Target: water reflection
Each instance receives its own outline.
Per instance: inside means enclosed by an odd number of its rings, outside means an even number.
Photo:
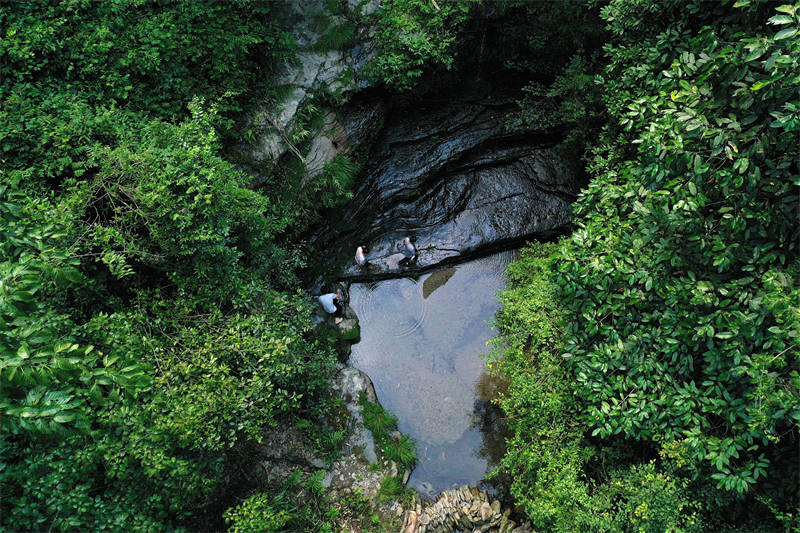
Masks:
[[[425,279],[423,283],[423,298],[426,299],[438,288],[442,286],[455,274],[457,270],[455,267],[451,267],[434,272]]]
[[[418,280],[399,279],[370,284],[354,284],[351,288],[351,305],[357,310],[361,323],[361,342],[353,346],[350,362],[372,377],[380,402],[398,417],[400,430],[416,438],[420,462],[408,484],[432,495],[453,486],[478,484],[503,454],[502,418],[490,401],[501,384],[487,376],[483,356],[488,350],[486,343],[495,335],[489,324],[499,306],[496,293],[506,285],[505,268],[514,257],[514,252],[506,252],[425,275]]]

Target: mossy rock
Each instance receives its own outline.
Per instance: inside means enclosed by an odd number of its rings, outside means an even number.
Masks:
[[[341,337],[339,330],[332,324],[332,321],[326,320],[322,320],[314,328],[315,335],[319,338],[327,341],[332,344],[336,343]]]
[[[360,327],[358,319],[346,319],[336,326],[337,327],[341,340],[351,341],[355,341],[359,339],[360,335]]]

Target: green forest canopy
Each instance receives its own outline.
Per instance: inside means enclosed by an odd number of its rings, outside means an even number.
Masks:
[[[696,1],[508,2],[483,8],[476,2],[393,0],[376,14],[378,53],[368,70],[375,81],[403,91],[431,69],[453,67],[461,34],[474,20],[506,10],[517,17],[519,33],[506,65],[529,79],[516,121],[567,128],[566,151],[585,155],[591,182],[578,200],[575,232],[559,244],[534,247],[509,269],[512,280],[499,321],[507,347],[496,352],[492,366],[511,381],[502,400],[513,434],[501,469],[513,475],[512,495],[537,528],[547,531],[672,531],[798,528],[798,426],[800,422],[798,236],[800,93],[800,6],[743,0],[713,4]],[[274,22],[268,2],[241,0],[234,2],[5,2],[0,9],[2,48],[0,99],[0,410],[0,524],[10,530],[164,530],[222,523],[222,512],[237,501],[228,482],[262,427],[283,419],[319,419],[326,409],[327,374],[336,360],[329,342],[313,337],[308,304],[297,292],[304,254],[291,239],[306,226],[316,184],[303,191],[296,172],[278,172],[265,187],[253,191],[249,174],[222,156],[242,110],[255,101],[273,102],[280,98],[268,75],[278,63],[292,59],[294,43]],[[257,494],[226,514],[240,530],[314,529],[281,494]]]
[[[268,2],[11,2],[2,4],[2,41],[0,139],[3,155],[0,191],[0,347],[1,357],[0,436],[3,527],[14,530],[162,530],[222,523],[220,505],[230,501],[229,479],[264,426],[283,418],[317,418],[324,411],[328,372],[336,360],[331,347],[311,337],[309,304],[295,292],[302,256],[286,244],[286,229],[302,227],[306,199],[274,201],[269,192],[248,189],[250,176],[221,157],[222,137],[229,133],[234,115],[251,98],[271,99],[275,89],[257,75],[292,57],[292,40],[271,22]]]
[[[591,181],[576,203],[576,229],[561,245],[535,246],[510,268],[512,287],[503,295],[504,308],[499,319],[508,348],[497,350],[497,372],[512,379],[501,402],[514,432],[502,468],[513,476],[513,495],[537,527],[550,531],[618,531],[799,530],[800,488],[800,366],[800,263],[798,259],[800,207],[800,6],[741,1],[732,6],[693,2],[646,3],[611,1],[600,10],[610,32],[593,79],[594,94],[575,95],[574,87],[585,87],[586,71],[566,70],[547,94],[567,106],[579,99],[578,110],[601,109],[606,119],[592,146],[588,165]],[[586,55],[570,65],[589,65]]]

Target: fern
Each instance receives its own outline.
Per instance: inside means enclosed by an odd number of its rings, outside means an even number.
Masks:
[[[353,180],[358,170],[358,166],[348,157],[344,155],[340,155],[333,160],[324,164],[322,174],[322,179],[317,181],[313,190],[322,192],[322,202],[325,207],[334,207],[351,198],[353,193],[350,190],[352,186]]]
[[[410,470],[417,462],[417,458],[415,448],[415,444],[412,438],[407,435],[403,435],[398,439],[388,439],[384,444],[384,453],[386,458],[394,461]]]
[[[386,411],[379,404],[368,401],[363,393],[361,393],[359,401],[363,409],[362,416],[365,426],[373,435],[378,440],[396,426],[397,420],[394,416]]]
[[[346,21],[342,23],[328,28],[320,37],[314,45],[314,49],[319,52],[326,52],[332,50],[345,50],[353,47],[355,43],[356,27],[354,23],[350,21]]]
[[[372,434],[376,442],[382,451],[385,459],[394,461],[410,470],[417,462],[414,440],[407,435],[403,435],[399,438],[395,439],[389,436],[389,432],[396,428],[397,420],[395,416],[385,410],[379,404],[368,401],[362,392],[358,400],[362,408],[362,416],[365,426]]]

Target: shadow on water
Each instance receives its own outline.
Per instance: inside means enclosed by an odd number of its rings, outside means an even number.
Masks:
[[[418,280],[402,278],[367,284],[353,284],[350,289],[351,306],[358,312],[361,325],[361,341],[353,347],[350,363],[366,372],[373,380],[380,402],[398,417],[399,430],[416,439],[419,462],[409,481],[410,486],[429,496],[451,487],[463,485],[483,485],[492,492],[495,487],[481,482],[503,455],[505,433],[500,412],[489,402],[505,385],[488,375],[483,355],[488,354],[487,342],[495,336],[490,323],[499,307],[497,292],[506,286],[505,268],[517,255],[511,250],[421,276]]]
[[[423,298],[426,299],[437,289],[445,284],[456,272],[458,268],[452,267],[436,271],[430,274],[423,282]]]

